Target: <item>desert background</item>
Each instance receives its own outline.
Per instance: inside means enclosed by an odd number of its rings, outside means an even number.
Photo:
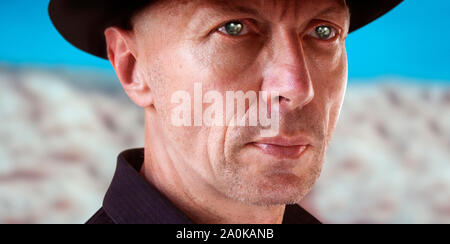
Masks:
[[[83,223],[101,206],[102,200],[114,172],[117,154],[124,149],[143,146],[143,112],[127,98],[113,74],[98,72],[74,72],[69,70],[10,67],[2,65],[0,72],[0,223]],[[385,78],[371,81],[350,81],[338,125],[328,151],[322,176],[310,194],[300,204],[325,223],[450,223],[450,84],[445,82],[429,82],[396,78]]]

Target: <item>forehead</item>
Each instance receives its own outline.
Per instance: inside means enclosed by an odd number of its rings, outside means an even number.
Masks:
[[[233,0],[207,0],[202,2],[204,6],[218,7],[226,11],[229,10],[234,11],[245,10],[255,12],[267,12],[266,14],[279,11],[281,10],[283,14],[288,14],[288,12],[292,12],[298,15],[303,12],[307,11],[309,12],[322,11],[325,9],[331,8],[337,12],[338,11],[346,10],[347,8],[345,0],[249,0],[245,1]]]
[[[280,20],[287,16],[293,16],[296,18],[306,18],[320,14],[339,15],[347,17],[349,13],[345,0],[244,0],[246,1],[238,0],[160,0],[150,4],[149,8],[164,10],[166,15],[175,16],[192,16],[213,10],[216,12],[227,13],[241,13],[261,16],[266,17],[278,17]]]

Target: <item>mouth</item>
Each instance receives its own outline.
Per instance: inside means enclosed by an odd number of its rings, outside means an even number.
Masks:
[[[250,144],[254,146],[260,150],[264,153],[275,157],[279,159],[299,159],[311,145],[308,139],[303,137],[299,138],[288,138],[279,137],[275,138],[269,138],[262,140],[250,143]]]

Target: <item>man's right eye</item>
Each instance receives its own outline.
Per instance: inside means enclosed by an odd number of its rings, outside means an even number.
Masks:
[[[226,35],[233,36],[241,36],[249,33],[248,28],[242,21],[231,21],[227,23],[219,28],[218,31]]]

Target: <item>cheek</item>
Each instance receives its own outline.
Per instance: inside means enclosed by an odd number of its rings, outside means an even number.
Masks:
[[[315,97],[322,105],[327,119],[328,129],[328,134],[331,134],[337,122],[345,94],[348,77],[348,66],[345,46],[343,46],[338,48],[335,52],[325,52],[313,55],[309,61],[311,76],[315,91]]]
[[[203,44],[190,49],[191,58],[206,72],[210,74],[218,82],[223,81],[231,85],[239,80],[242,80],[245,76],[251,72],[264,44],[260,38],[251,36],[235,39],[230,38],[217,33],[210,36]]]
[[[212,151],[224,151],[218,146],[223,145],[224,131],[225,127],[216,128],[203,125],[201,126],[194,126],[194,111],[195,101],[200,101],[200,112],[204,112],[211,104],[206,103],[202,103],[202,97],[197,97],[194,91],[195,83],[202,84],[202,96],[204,97],[208,90],[216,90],[220,92],[226,89],[219,84],[227,82],[222,78],[223,74],[216,72],[209,67],[205,66],[204,59],[208,59],[205,55],[183,45],[167,48],[148,59],[147,69],[148,71],[149,84],[155,97],[155,107],[162,129],[164,129],[172,145],[176,146],[179,155],[183,155],[184,159],[194,162],[192,166],[202,170],[208,169],[205,165],[201,165],[194,166],[198,163],[214,160],[219,160],[216,154],[208,154],[207,150]],[[172,94],[179,91],[187,92],[190,98],[189,105],[190,126],[174,126],[172,123],[172,113],[181,103],[171,103]]]
[[[171,145],[177,150],[177,154],[187,155],[191,156],[190,160],[194,160],[196,156],[196,148],[194,147],[200,140],[201,132],[199,127],[189,126],[174,126],[172,119],[172,112],[182,103],[171,103],[172,95],[179,91],[184,91],[188,93],[190,101],[185,102],[192,112],[193,100],[193,89],[194,85],[188,77],[183,75],[184,69],[184,62],[177,58],[179,54],[170,48],[163,48],[164,51],[154,52],[150,55],[146,55],[146,59],[145,66],[147,83],[151,90],[154,101],[155,117],[155,122],[159,123],[161,130],[165,130],[163,134],[167,136],[166,140],[169,140]],[[189,113],[192,119],[192,113]],[[193,124],[193,118],[190,123]]]
[[[310,74],[316,95],[327,104],[339,103],[341,102],[347,81],[347,70],[348,70],[346,49],[344,44],[327,50],[315,51],[311,49],[306,56]]]

